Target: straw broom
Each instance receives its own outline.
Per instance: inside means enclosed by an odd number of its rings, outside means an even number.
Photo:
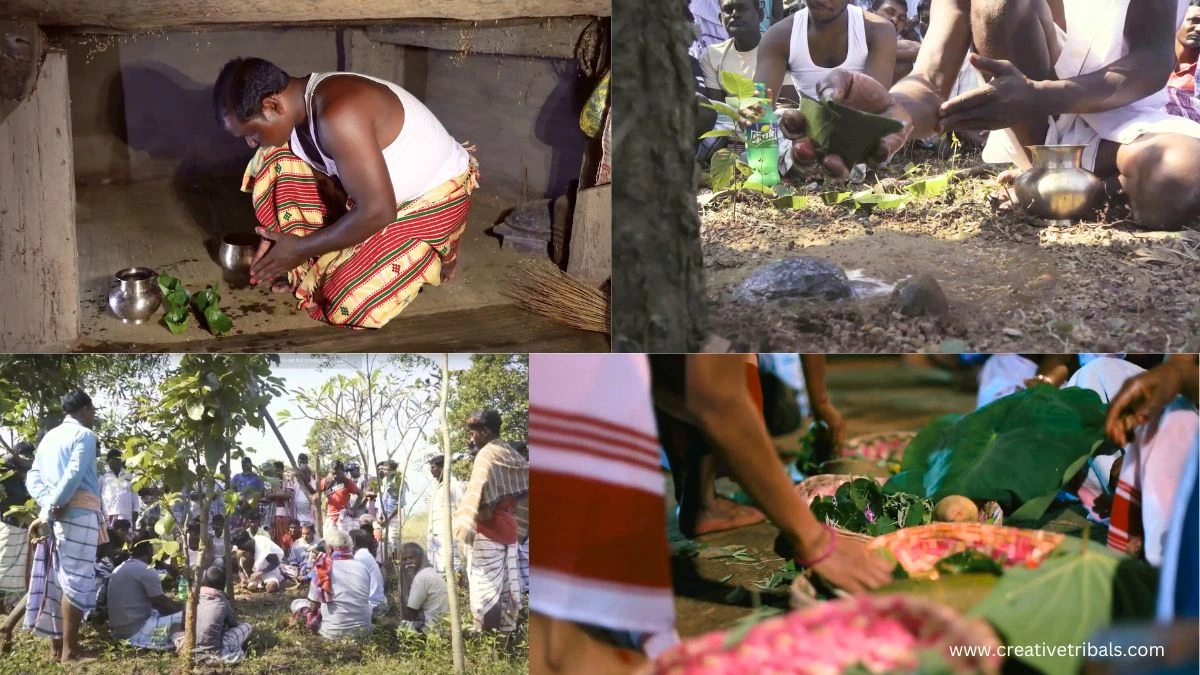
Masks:
[[[561,324],[589,331],[609,333],[609,295],[602,289],[593,287],[563,272],[555,266],[548,264],[538,264],[520,268],[507,280],[502,292],[524,309]]]

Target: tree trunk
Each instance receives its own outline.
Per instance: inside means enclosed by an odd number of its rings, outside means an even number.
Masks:
[[[228,599],[232,603],[234,599],[233,557],[231,553],[231,513],[225,513],[224,503],[222,510],[225,516],[225,522],[222,534],[222,541],[223,559],[226,577],[225,592]],[[227,474],[231,474],[231,449],[227,449],[225,465],[227,469]],[[232,490],[231,475],[225,475],[225,490]]]
[[[613,0],[613,34],[638,35],[638,39],[613,52],[612,100],[622,102],[616,121],[613,165],[620,167],[621,180],[613,183],[613,259],[623,261],[615,266],[612,284],[612,306],[621,309],[612,315],[613,352],[698,352],[708,330],[703,269],[695,195],[694,124],[696,84],[686,52],[691,39],[678,2],[646,2],[642,0]]]
[[[442,486],[447,511],[442,534],[444,543],[442,548],[450,552],[446,557],[446,581],[448,592],[449,613],[451,618],[451,629],[454,673],[461,673],[465,672],[465,657],[460,613],[458,609],[457,586],[453,565],[453,541],[450,479],[443,479]],[[441,394],[439,408],[439,413],[444,460],[444,467],[451,467],[451,453],[446,411],[449,375],[448,354],[443,354],[441,369]]]
[[[185,665],[185,672],[191,672],[195,663],[196,615],[198,603],[198,588],[209,560],[210,540],[208,532],[209,512],[213,496],[213,479],[210,471],[205,477],[201,491],[201,507],[199,519],[199,562],[195,567],[187,566],[190,571],[190,582],[186,604],[182,655]],[[187,529],[185,520],[184,555],[189,556],[190,549],[187,540]]]

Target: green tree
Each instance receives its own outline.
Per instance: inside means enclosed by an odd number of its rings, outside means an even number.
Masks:
[[[108,430],[127,423],[122,414],[132,409],[135,400],[153,393],[156,383],[161,380],[167,369],[168,357],[164,355],[138,354],[50,354],[18,355],[0,355],[0,425],[13,431],[9,438],[0,437],[0,442],[9,448],[14,439],[36,441],[39,435],[62,421],[61,398],[71,389],[80,388],[89,393],[102,407],[98,415],[97,431],[102,443],[114,440]]]
[[[528,411],[529,365],[528,354],[476,354],[471,356],[471,365],[468,369],[451,373],[450,396],[447,415],[452,452],[457,456],[467,453],[467,440],[464,421],[471,412],[481,409],[493,409],[499,412],[503,420],[501,439],[511,441],[524,441],[528,434]]]
[[[195,582],[201,569],[212,560],[212,543],[208,534],[209,511],[214,495],[214,476],[225,465],[245,455],[236,440],[238,433],[247,426],[263,430],[266,407],[272,398],[283,391],[283,382],[271,374],[271,366],[279,357],[267,355],[189,355],[183,356],[179,364],[159,386],[161,400],[151,403],[148,399],[139,414],[154,431],[146,435],[128,437],[126,441],[125,459],[128,466],[140,475],[135,484],[138,488],[154,480],[163,486],[163,515],[156,527],[160,552],[177,556],[185,540],[186,522],[176,523],[170,509],[180,498],[199,493],[199,564],[195,569],[185,567],[185,576],[191,580],[187,603],[183,657],[189,671],[194,663],[195,616],[198,588]],[[232,490],[226,490],[223,510],[227,515],[238,495]],[[226,527],[225,548],[226,571],[232,566]]]

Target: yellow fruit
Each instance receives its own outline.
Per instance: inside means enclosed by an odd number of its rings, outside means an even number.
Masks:
[[[944,498],[937,503],[934,512],[934,519],[943,522],[974,522],[978,520],[978,508],[972,500],[962,496],[952,495]]]

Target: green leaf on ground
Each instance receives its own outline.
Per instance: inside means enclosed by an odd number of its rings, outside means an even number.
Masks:
[[[789,195],[785,196],[776,197],[772,202],[775,207],[782,209],[801,209],[806,207],[808,203],[808,197],[801,195]]]
[[[831,206],[838,204],[850,198],[853,193],[846,191],[841,192],[837,191],[833,191],[829,192],[825,192],[820,195],[823,201],[826,205]]]
[[[186,307],[189,297],[188,290],[181,288],[170,292],[165,298],[168,304],[173,307]]]
[[[945,192],[949,185],[951,179],[955,172],[949,171],[942,174],[919,180],[909,184],[905,189],[915,197],[934,197],[939,196]]]
[[[1083,542],[1082,552],[1070,539],[1052,553],[1036,568],[1014,567],[1005,572],[989,595],[968,612],[969,616],[984,618],[996,628],[1009,645],[1075,645],[1083,643],[1099,629],[1119,621],[1153,618],[1158,572],[1142,561],[1119,555],[1097,542]],[[1083,656],[1036,655],[1024,652],[1014,658],[1048,675],[1066,675],[1079,672]]]

